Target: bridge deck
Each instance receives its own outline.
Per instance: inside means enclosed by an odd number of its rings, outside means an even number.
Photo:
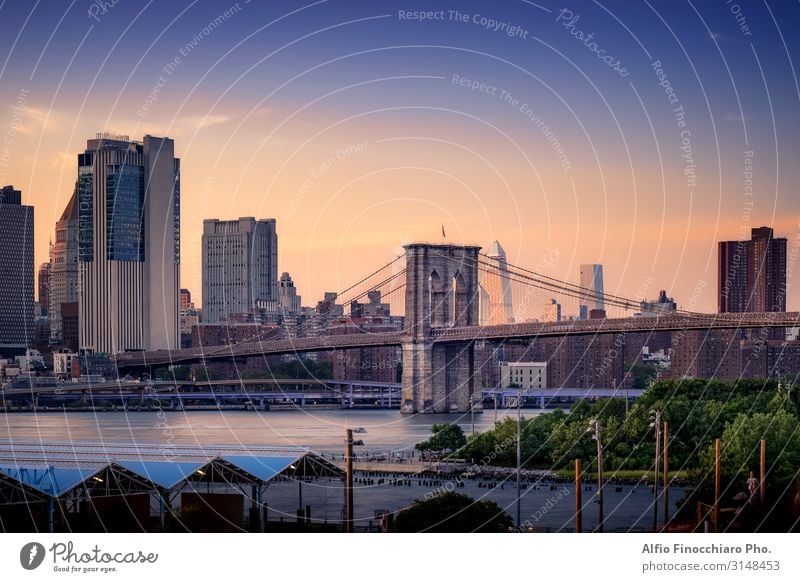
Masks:
[[[431,341],[438,343],[485,340],[523,339],[541,337],[629,333],[647,333],[663,331],[704,330],[775,327],[791,327],[800,325],[800,312],[771,312],[767,313],[704,314],[617,318],[547,323],[518,323],[501,325],[434,328],[431,332]],[[233,345],[119,354],[116,359],[119,369],[189,363],[214,360],[373,347],[400,346],[407,336],[402,332],[371,333],[261,341],[248,341]]]

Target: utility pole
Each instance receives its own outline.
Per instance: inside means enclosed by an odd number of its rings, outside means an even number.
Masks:
[[[664,506],[664,530],[666,530],[669,519],[669,495],[668,491],[669,481],[668,470],[669,472],[668,457],[668,423],[664,420],[663,427],[663,484]]]
[[[521,529],[521,467],[522,461],[521,456],[521,408],[522,400],[521,391],[518,390],[517,423],[517,440],[516,447],[517,465],[516,478],[517,500],[516,507],[517,527]]]
[[[598,522],[597,531],[602,533],[604,529],[603,486],[603,450],[601,428],[600,420],[594,419],[590,421],[588,432],[592,434],[592,438],[596,441],[597,449],[597,491],[598,513]]]
[[[765,485],[766,477],[766,440],[762,438],[760,441],[760,469],[759,492],[759,501],[763,511],[765,505],[766,493]]]
[[[346,476],[345,492],[346,502],[345,533],[352,533],[353,529],[353,474],[353,429],[346,429],[346,445],[345,454]]]
[[[470,396],[470,403],[471,425],[471,429],[472,435],[474,438],[475,434],[474,409],[474,402],[475,398],[474,394]]]
[[[576,533],[582,533],[582,493],[581,470],[581,462],[580,458],[576,458],[575,461],[575,515]]]
[[[719,530],[718,524],[720,495],[720,440],[718,437],[715,441],[715,485],[714,502],[713,511],[714,531],[716,534]]]
[[[658,503],[659,477],[660,447],[661,433],[661,411],[651,411],[653,421],[651,425],[655,430],[655,450],[654,469],[653,492],[653,516],[652,531],[657,533]]]

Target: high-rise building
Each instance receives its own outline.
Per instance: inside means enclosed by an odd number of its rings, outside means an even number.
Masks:
[[[45,317],[49,315],[50,278],[51,272],[51,263],[48,261],[40,265],[38,273],[38,301],[41,306],[41,315]]]
[[[718,247],[718,308],[720,313],[733,312],[778,312],[786,310],[786,272],[787,238],[773,238],[773,229],[765,226],[751,229],[751,241],[720,241]],[[766,339],[785,340],[785,330],[781,328],[771,328],[766,335]]]
[[[0,191],[0,273],[0,352],[4,355],[17,355],[24,352],[34,339],[34,206],[22,205],[21,192],[10,186],[5,186]]]
[[[174,155],[173,139],[145,135],[142,142],[131,141],[128,137],[99,134],[88,141],[86,151],[78,156],[78,252],[80,279],[79,323],[81,349],[112,354],[128,350],[174,349],[179,346],[179,308],[178,304],[180,247],[180,162]]]
[[[481,285],[485,291],[488,298],[488,324],[492,325],[497,324],[513,323],[514,319],[511,286],[506,254],[499,242],[495,240],[486,255],[486,259],[492,266],[484,276]],[[478,310],[484,312],[483,308]]]
[[[561,305],[554,297],[545,304],[543,318],[544,322],[561,322]]]
[[[69,308],[70,313],[76,311],[79,298],[78,234],[78,228],[79,222],[76,184],[75,189],[55,227],[55,239],[50,248],[50,262],[51,266],[50,277],[49,311],[50,325],[50,343],[59,345],[65,341],[62,313],[64,304],[75,305]],[[73,347],[77,349],[77,344]]]
[[[233,316],[258,316],[278,314],[277,244],[276,219],[257,220],[252,217],[243,217],[236,220],[221,221],[217,219],[204,219],[202,241],[202,273],[203,323],[218,323],[227,320]]]
[[[580,267],[580,286],[584,289],[585,295],[581,299],[581,303],[579,309],[580,319],[588,319],[590,311],[597,310],[605,311],[603,293],[604,293],[603,272],[602,264],[582,264]]]
[[[279,287],[279,307],[282,315],[292,315],[301,312],[301,298],[297,293],[293,280],[288,272],[283,272],[280,278]]]
[[[773,238],[773,229],[765,227],[751,229],[751,241],[720,241],[718,247],[718,309],[720,313],[733,312],[767,312],[786,311],[786,260],[787,238]]]

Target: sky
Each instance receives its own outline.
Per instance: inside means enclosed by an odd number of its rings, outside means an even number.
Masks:
[[[78,155],[97,132],[172,137],[182,164],[181,281],[201,303],[200,239],[203,218],[277,218],[280,271],[290,272],[306,305],[314,305],[326,290],[341,290],[389,260],[409,241],[440,241],[443,226],[449,242],[482,245],[500,240],[512,263],[577,283],[581,263],[603,263],[606,290],[623,296],[655,298],[663,288],[685,309],[716,310],[716,242],[749,237],[749,228],[766,225],[789,240],[788,309],[800,310],[800,284],[792,280],[800,247],[800,93],[795,65],[800,59],[794,26],[800,19],[798,3],[645,1],[582,2],[401,2],[325,0],[306,2],[75,0],[71,2],[0,1],[0,185],[13,184],[34,207],[36,264],[47,261],[48,240],[74,186]]]

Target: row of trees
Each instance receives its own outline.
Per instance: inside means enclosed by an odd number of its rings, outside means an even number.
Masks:
[[[721,438],[721,472],[727,494],[731,496],[747,489],[747,480],[751,470],[759,471],[759,442],[763,437],[767,443],[767,494],[772,503],[800,504],[798,469],[800,465],[800,407],[797,391],[773,381],[741,380],[730,382],[691,379],[654,382],[633,404],[627,414],[624,401],[613,399],[577,402],[569,413],[558,410],[531,418],[523,418],[521,424],[522,456],[524,468],[565,469],[578,457],[588,474],[596,470],[596,446],[587,433],[589,419],[598,419],[602,427],[604,450],[604,467],[606,471],[624,470],[651,471],[654,465],[655,441],[650,411],[658,410],[669,426],[670,470],[679,470],[695,484],[689,494],[690,500],[707,500],[714,486],[714,440]],[[458,454],[479,464],[511,467],[516,465],[517,419],[505,419],[490,430],[464,440],[463,446],[456,447],[456,441],[447,441]],[[439,435],[449,435],[453,431],[440,428],[425,446],[435,447],[441,444]],[[799,507],[790,509],[797,516]]]

